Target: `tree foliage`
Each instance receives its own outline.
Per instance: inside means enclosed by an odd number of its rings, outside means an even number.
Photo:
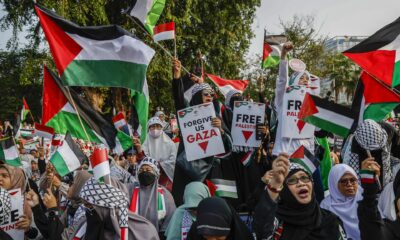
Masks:
[[[161,23],[172,21],[176,22],[177,46],[177,53],[183,64],[190,70],[190,66],[196,63],[196,55],[199,50],[207,58],[206,71],[228,78],[237,78],[241,69],[245,63],[244,57],[253,36],[251,26],[255,13],[256,7],[260,5],[260,0],[188,0],[184,1],[167,1],[164,11],[159,21]],[[60,15],[67,19],[84,26],[94,25],[117,24],[132,32],[156,50],[156,54],[149,67],[147,77],[149,86],[152,110],[157,106],[162,106],[168,110],[172,110],[171,85],[171,56],[163,51],[151,41],[150,37],[145,34],[138,25],[121,12],[126,9],[131,1],[109,0],[88,0],[84,1],[68,0],[43,0],[38,2],[48,8],[53,9]],[[13,36],[8,43],[8,49],[18,49],[18,34],[27,28],[29,44],[22,48],[31,49],[39,49],[40,44],[45,41],[36,16],[33,9],[33,2],[29,0],[0,0],[7,15],[0,19],[1,30],[13,29]],[[116,99],[112,96],[122,96],[123,100],[129,91],[117,92],[109,89],[101,92],[104,104],[103,111],[109,111],[113,105],[120,103],[122,99]],[[174,47],[172,41],[160,43],[173,54]],[[41,65],[39,60],[25,59],[33,64]],[[34,75],[30,78],[34,80]]]

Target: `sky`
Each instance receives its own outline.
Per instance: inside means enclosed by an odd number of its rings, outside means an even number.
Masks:
[[[314,15],[316,27],[321,35],[330,37],[346,35],[349,36],[369,36],[382,27],[400,17],[400,0],[262,0],[262,4],[257,10],[255,19],[252,28],[256,36],[252,41],[249,51],[249,55],[260,54],[262,50],[264,27],[271,33],[281,33],[282,31],[279,25],[280,21],[288,21],[295,15]],[[0,49],[5,49],[6,41],[10,38],[11,32],[7,31],[5,32],[0,32]],[[4,16],[4,11],[0,8],[0,17]],[[23,33],[21,35],[20,42],[24,43]]]
[[[280,19],[284,22],[290,20],[296,14],[301,16],[310,15],[315,15],[315,27],[322,36],[327,36],[331,37],[338,36],[369,36],[384,26],[400,17],[400,0],[262,0],[262,4],[257,10],[255,19],[252,27],[256,36],[252,41],[249,51],[250,55],[256,54],[261,54],[263,41],[264,27],[271,33],[279,34],[283,31],[280,27]]]

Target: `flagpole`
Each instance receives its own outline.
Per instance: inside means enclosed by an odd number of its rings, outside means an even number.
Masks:
[[[68,87],[66,88],[69,95],[70,100],[71,99],[74,110],[75,110],[79,120],[81,127],[82,127],[88,142],[91,142],[85,127],[84,126],[82,121],[78,110],[75,104],[75,102],[70,92],[70,90]]]
[[[152,39],[153,43],[154,43],[162,49],[166,54],[172,58],[174,57],[170,52],[159,43],[153,40],[153,37],[138,23],[137,22],[133,17],[126,13],[126,14],[134,23],[135,24],[148,36]],[[181,64],[182,69],[188,74],[190,74],[190,72],[182,65]],[[175,55],[176,57],[176,52]],[[198,77],[197,75],[196,77]],[[175,44],[176,46],[176,43]]]
[[[174,38],[174,57],[177,58],[177,52],[176,39],[176,35]]]

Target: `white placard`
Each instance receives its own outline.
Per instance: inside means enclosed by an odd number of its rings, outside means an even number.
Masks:
[[[256,131],[257,133],[256,125],[260,123],[264,123],[265,111],[265,104],[261,103],[250,102],[244,101],[237,101],[234,103],[234,107],[231,132],[233,141],[233,145],[237,146],[254,147],[259,147],[262,141],[256,139]]]
[[[15,189],[9,191],[10,196],[11,200],[11,213],[8,219],[4,224],[0,226],[0,229],[6,232],[13,239],[24,239],[24,230],[20,230],[16,228],[16,223],[23,214],[23,198],[21,193],[21,189]]]
[[[225,151],[222,139],[221,134],[218,128],[212,127],[211,123],[213,118],[216,116],[213,104],[211,103],[206,103],[204,104],[198,105],[178,111],[179,126],[182,133],[187,159],[189,161],[197,160],[203,158],[220,154],[225,153]]]
[[[283,99],[282,120],[282,125],[281,129],[282,133],[282,137],[290,138],[295,139],[300,139],[313,138],[314,134],[315,127],[314,126],[303,121],[297,118],[306,93],[306,86],[290,86],[286,88]]]

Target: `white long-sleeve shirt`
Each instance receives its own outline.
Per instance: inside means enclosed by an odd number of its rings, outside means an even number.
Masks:
[[[283,101],[285,90],[287,84],[288,78],[288,62],[285,60],[281,60],[279,66],[279,74],[278,78],[276,82],[275,95],[275,103],[278,116],[278,125],[274,147],[272,153],[274,155],[278,155],[281,153],[285,153],[292,154],[296,150],[302,145],[306,147],[310,152],[314,153],[314,138],[298,139],[292,139],[290,142],[290,138],[282,137],[283,105]]]

